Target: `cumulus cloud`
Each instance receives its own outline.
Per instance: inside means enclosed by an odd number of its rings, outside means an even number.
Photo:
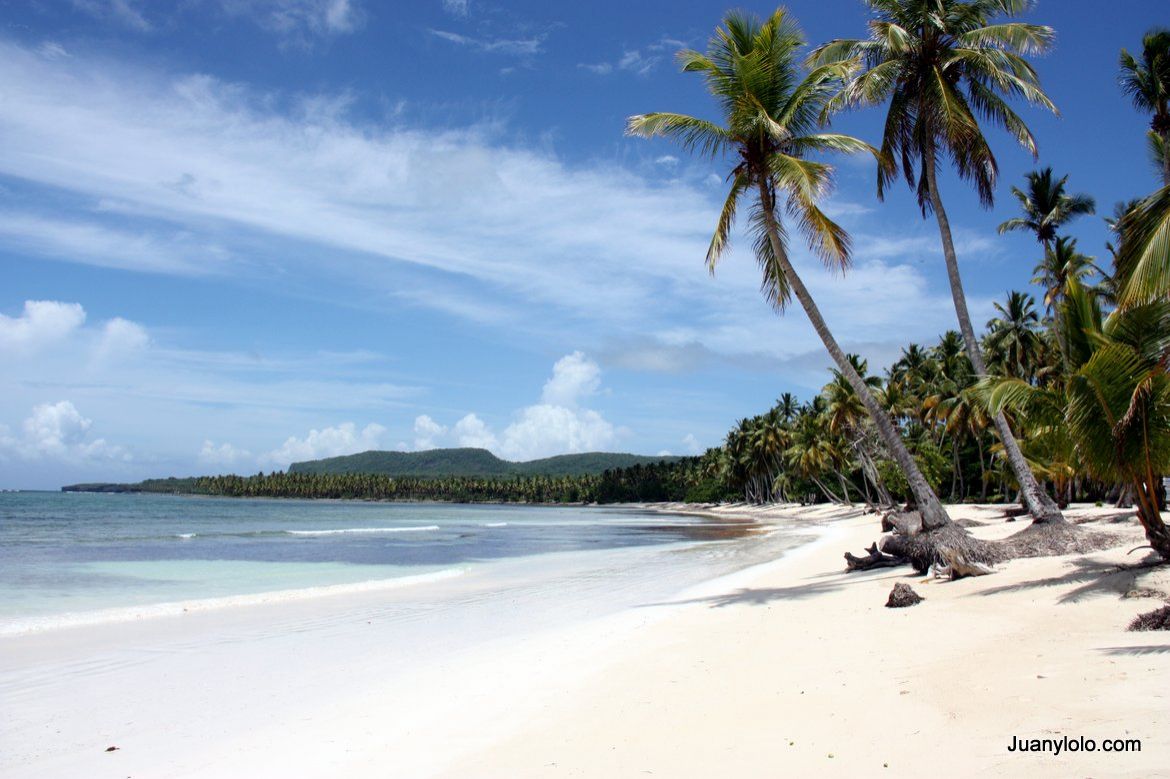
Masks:
[[[598,411],[545,404],[541,404],[521,409],[516,420],[504,430],[499,452],[507,459],[526,460],[561,454],[602,450],[611,446],[616,440],[615,428]]]
[[[283,467],[293,462],[345,455],[379,448],[381,439],[386,429],[377,423],[370,423],[359,431],[353,422],[345,422],[337,426],[310,430],[307,436],[300,438],[289,436],[281,447],[262,456],[260,461]]]
[[[414,449],[419,450],[432,449],[437,447],[438,440],[447,432],[447,428],[437,423],[429,415],[419,415],[415,420],[413,429],[415,434]]]
[[[81,304],[55,301],[31,301],[25,301],[21,316],[11,317],[0,314],[0,348],[25,351],[36,349],[65,338],[82,326],[87,317]]]
[[[696,455],[702,453],[703,449],[694,435],[689,432],[682,440],[685,451],[689,454]]]
[[[217,445],[212,440],[205,440],[199,453],[198,460],[201,464],[213,466],[224,466],[228,467],[243,463],[251,458],[251,454],[248,450],[239,448],[229,443]]]
[[[482,448],[492,450],[498,447],[498,441],[486,423],[473,413],[469,413],[458,421],[452,428],[452,434],[458,447]]]
[[[64,400],[54,403],[37,404],[23,423],[21,435],[15,436],[0,431],[0,452],[27,460],[50,459],[61,461],[116,460],[128,461],[132,458],[124,448],[112,445],[102,438],[90,439],[89,433],[93,425],[92,420],[82,415],[70,400]]]
[[[601,385],[601,370],[598,364],[578,350],[557,360],[548,379],[543,386],[539,403],[516,410],[511,421],[498,435],[474,413],[467,414],[449,429],[426,415],[419,416],[414,423],[415,449],[426,449],[449,445],[486,448],[509,460],[526,460],[561,454],[601,450],[612,446],[617,439],[617,430],[600,412],[581,406],[587,399],[597,394]]]
[[[597,363],[589,359],[579,350],[561,358],[554,364],[552,375],[544,385],[541,397],[542,404],[575,407],[582,398],[595,394],[600,386],[601,370]]]

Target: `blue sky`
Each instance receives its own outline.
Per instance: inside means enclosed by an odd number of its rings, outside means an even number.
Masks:
[[[377,448],[483,445],[512,460],[587,449],[688,453],[716,444],[737,417],[760,412],[786,389],[807,398],[825,382],[827,360],[798,308],[779,319],[760,301],[755,267],[741,240],[712,279],[702,260],[723,190],[726,162],[690,158],[667,144],[623,137],[626,116],[655,109],[712,115],[700,80],[677,72],[672,57],[680,47],[702,47],[727,6],[721,3],[299,0],[198,0],[169,4],[116,0],[0,2],[0,420],[0,487],[54,487],[70,481],[283,468],[292,460]],[[1041,158],[1109,212],[1114,202],[1150,191],[1157,182],[1144,153],[1144,121],[1116,89],[1117,50],[1137,47],[1146,28],[1168,22],[1163,1],[1130,0],[1107,9],[1086,0],[1047,0],[1029,16],[1057,28],[1058,44],[1036,63],[1061,117],[1023,109],[1041,145]],[[829,209],[855,236],[855,267],[845,279],[831,277],[801,249],[797,261],[839,339],[883,367],[908,340],[931,341],[954,321],[933,222],[924,222],[903,186],[878,203],[871,161],[842,159]],[[995,235],[994,226],[1013,214],[1008,188],[1035,166],[1030,157],[996,134],[1002,176],[995,210],[981,211],[971,190],[949,177],[943,181],[975,318],[982,323],[1007,290],[1026,286],[1039,252],[1029,238]],[[788,5],[812,42],[863,35],[865,12],[858,0],[794,0]],[[1106,236],[1100,218],[1086,218],[1071,228],[1086,253],[1103,255]],[[840,116],[834,127],[876,142],[881,111]]]

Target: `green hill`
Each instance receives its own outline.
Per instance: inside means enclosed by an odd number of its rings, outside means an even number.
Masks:
[[[415,452],[371,451],[351,455],[294,463],[289,466],[288,473],[333,474],[352,474],[361,473],[420,478],[511,476],[575,476],[601,473],[606,470],[642,464],[678,461],[681,457],[669,456],[656,457],[621,453],[596,452],[564,455],[524,462],[514,462],[501,459],[485,449],[471,448],[451,448]]]

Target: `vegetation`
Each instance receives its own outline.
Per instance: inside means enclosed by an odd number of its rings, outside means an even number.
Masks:
[[[599,474],[607,470],[663,462],[671,462],[682,458],[668,456],[658,457],[619,453],[598,452],[563,455],[524,462],[513,462],[500,459],[486,449],[476,448],[447,448],[415,452],[375,451],[290,464],[289,472],[299,474],[347,474],[354,473],[424,478],[468,477],[576,476]]]

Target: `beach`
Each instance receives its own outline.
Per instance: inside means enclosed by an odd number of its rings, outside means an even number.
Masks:
[[[748,776],[992,775],[1165,776],[1170,710],[1163,683],[1170,668],[1170,649],[1161,634],[1124,632],[1132,617],[1161,605],[1159,598],[1123,598],[1136,588],[1170,589],[1170,573],[1163,568],[1121,572],[1116,565],[1139,561],[1140,530],[1112,509],[1077,508],[1071,515],[1125,537],[1122,546],[1096,554],[1011,561],[989,576],[944,583],[899,568],[844,574],[843,551],[859,551],[879,536],[877,516],[825,506],[721,510],[774,522],[807,516],[815,539],[766,562],[618,611],[495,636],[454,648],[397,646],[376,623],[387,598],[406,598],[405,590],[345,593],[319,598],[44,632],[2,640],[5,708],[0,761],[4,776]],[[972,532],[998,538],[1023,526],[1003,521],[999,508],[962,507],[952,514],[988,523]],[[1009,751],[1015,737],[1075,740],[1082,752]],[[911,609],[885,609],[886,595],[901,580],[927,599]],[[1084,740],[1140,739],[1140,752],[1085,751]],[[452,642],[475,625],[449,625]],[[429,587],[463,586],[456,579]]]

